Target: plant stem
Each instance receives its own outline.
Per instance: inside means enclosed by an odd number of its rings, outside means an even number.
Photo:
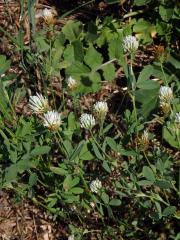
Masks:
[[[163,66],[162,62],[160,62],[161,71],[162,71],[164,79],[166,86],[168,86],[167,80],[166,77]]]

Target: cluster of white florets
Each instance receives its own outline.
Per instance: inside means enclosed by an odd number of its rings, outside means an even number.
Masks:
[[[49,129],[51,131],[58,131],[59,128],[62,122],[61,119],[61,114],[54,110],[50,110],[50,105],[49,107],[48,99],[42,96],[44,95],[37,93],[33,96],[30,96],[29,102],[29,106],[34,113],[41,116],[43,120],[43,125]]]
[[[123,46],[124,52],[126,52],[130,54],[132,54],[136,52],[139,46],[139,43],[135,36],[133,36],[129,35],[125,37],[123,41]]]
[[[93,107],[93,112],[94,110],[95,115],[97,118],[97,120],[104,121],[104,120],[106,116],[108,111],[108,107],[107,102],[103,101],[98,101],[100,102],[96,102]],[[83,113],[80,118],[80,123],[81,127],[85,129],[90,130],[95,126],[96,122],[95,118],[92,114],[84,113]]]

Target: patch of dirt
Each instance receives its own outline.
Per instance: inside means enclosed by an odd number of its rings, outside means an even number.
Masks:
[[[58,226],[56,222],[51,219],[53,218],[42,211],[42,210],[26,201],[22,201],[21,203],[14,203],[11,194],[6,192],[0,191],[0,240],[42,240],[67,239],[66,233],[62,226]]]

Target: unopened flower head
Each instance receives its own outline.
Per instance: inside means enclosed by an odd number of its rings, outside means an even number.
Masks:
[[[61,116],[59,112],[58,114],[58,112],[53,110],[54,111],[48,111],[45,115],[44,113],[43,121],[44,119],[44,123],[43,125],[49,129],[51,131],[58,131],[60,126],[62,122],[61,120]]]
[[[144,131],[141,137],[144,143],[148,143],[149,141],[149,134],[147,130],[144,130]]]
[[[29,103],[29,107],[37,114],[41,114],[46,112],[50,109],[49,108],[48,100],[41,95],[43,94],[39,94],[37,92],[35,96],[30,96]]]
[[[96,193],[100,192],[99,191],[102,187],[102,182],[98,179],[93,180],[90,184],[90,188],[92,192]]]
[[[53,24],[54,22],[54,15],[52,10],[47,8],[45,8],[44,10],[43,8],[42,15],[42,16],[47,24],[50,25],[48,24]]]
[[[168,102],[160,101],[160,105],[162,112],[166,115],[168,115],[170,112],[171,108],[171,104]]]
[[[94,119],[93,115],[85,113],[83,113],[80,118],[80,123],[81,127],[87,129],[87,130],[91,130],[95,125],[95,117]]]
[[[67,81],[67,84],[70,90],[72,90],[76,89],[78,84],[77,85],[77,81],[70,76]]]
[[[137,41],[136,37],[129,35],[125,37],[123,41],[123,45],[124,51],[130,53],[130,54],[135,53],[138,48],[139,44],[138,39]]]
[[[170,102],[173,98],[173,92],[171,88],[166,86],[161,86],[160,89],[159,93],[159,97],[161,102]]]
[[[108,111],[108,107],[107,103],[108,102],[100,101],[94,104],[94,111],[99,119],[104,119]]]

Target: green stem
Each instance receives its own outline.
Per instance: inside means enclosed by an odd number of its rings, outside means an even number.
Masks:
[[[161,71],[162,71],[164,79],[166,86],[168,86],[167,80],[164,70],[162,62],[160,62]]]
[[[108,61],[104,63],[95,69],[95,71],[97,71],[102,68],[111,63],[115,61],[117,61],[117,59],[115,58],[113,59]]]
[[[145,152],[146,151],[143,151],[145,158],[147,161],[149,166],[154,174],[155,176],[156,174],[156,173],[152,167],[150,162]]]
[[[98,147],[107,158],[111,161],[113,159],[107,154],[106,153],[102,148],[95,138],[94,137],[92,132],[90,129],[90,133],[93,140],[96,144]]]
[[[103,134],[103,133],[104,119],[105,121],[104,117],[103,119],[100,119],[100,127],[99,136],[102,136]]]
[[[132,100],[133,105],[133,109],[135,117],[136,125],[136,130],[135,128],[136,132],[136,137],[138,137],[138,129],[137,131],[138,121],[137,112],[135,100],[135,96],[133,94],[129,93],[130,96]]]

